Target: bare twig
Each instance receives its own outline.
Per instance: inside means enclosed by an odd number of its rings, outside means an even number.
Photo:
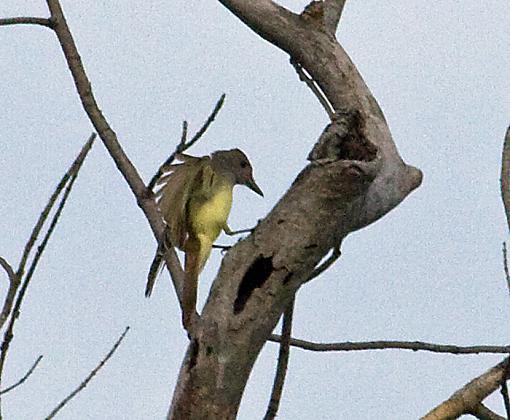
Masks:
[[[510,274],[508,265],[507,250],[506,244],[507,243],[503,242],[503,261],[505,276],[509,292],[510,294]]]
[[[29,17],[13,17],[11,18],[4,18],[0,19],[0,26],[15,25],[22,24],[26,24],[39,25],[51,28],[51,23],[50,19],[45,18]]]
[[[480,420],[508,420],[504,417],[500,416],[492,411],[482,404],[480,403],[473,409],[468,413],[466,414],[470,414],[474,416]]]
[[[2,310],[0,314],[0,329],[2,328],[10,313],[12,306],[17,290],[19,286],[20,280],[19,276],[15,273],[10,264],[2,257],[0,257],[0,265],[3,267],[7,274],[9,279],[9,287],[5,298],[4,303]]]
[[[507,379],[510,378],[510,357],[507,361],[501,385],[501,393],[506,411],[507,419],[510,419],[510,401],[508,389],[507,384]]]
[[[182,126],[182,133],[181,137],[180,144],[185,144],[187,140],[188,124],[189,123],[185,120],[184,119]]]
[[[187,141],[187,135],[188,125],[187,121],[183,121],[183,126],[181,139],[174,151],[159,168],[156,174],[152,178],[147,187],[152,190],[161,176],[165,172],[165,168],[173,162],[177,154],[182,153],[188,149],[200,139],[207,130],[210,125],[215,119],[224,103],[226,95],[222,94],[211,113],[200,129],[198,131],[191,140]]]
[[[335,111],[333,107],[319,87],[315,82],[312,77],[308,76],[302,66],[293,57],[290,60],[291,65],[295,68],[300,80],[306,83],[309,88],[310,88],[321,104],[327,113],[330,119],[332,120],[335,114]]]
[[[502,156],[501,175],[500,179],[501,195],[505,210],[505,213],[509,229],[510,231],[510,126],[509,126],[506,133],[503,146]]]
[[[148,189],[153,190],[157,182],[161,177],[167,169],[170,164],[174,161],[177,154],[183,152],[188,148],[186,147],[188,128],[188,124],[186,120],[184,120],[182,126],[182,130],[181,139],[177,146],[176,146],[174,150],[168,158],[161,164],[156,173],[151,179],[148,185]]]
[[[220,252],[225,252],[229,250],[233,246],[229,245],[214,244],[213,243],[212,248],[216,249],[220,249],[222,251]]]
[[[471,381],[452,395],[452,396],[425,415],[421,420],[433,420],[454,419],[471,412],[489,395],[497,389],[505,378],[506,365],[507,365],[509,358],[506,358],[505,360]]]
[[[506,412],[506,418],[510,420],[510,405],[508,389],[506,381],[503,381],[501,387],[501,392]]]
[[[12,340],[15,321],[19,316],[22,303],[29,284],[40,259],[61,215],[63,209],[82,164],[90,149],[96,136],[93,133],[85,144],[77,157],[66,174],[69,180],[59,204],[50,224],[49,228],[39,246],[27,273],[23,279],[22,284],[11,313],[10,321],[6,330],[4,336],[0,349],[0,384],[2,379],[3,369],[10,344]],[[0,420],[1,418],[1,409],[0,411]],[[48,212],[52,209],[49,207]]]
[[[24,273],[26,264],[30,253],[33,248],[45,222],[48,217],[50,212],[58,197],[72,175],[76,173],[78,168],[79,168],[91,147],[96,137],[96,133],[92,133],[75,160],[69,169],[60,180],[42,212],[41,213],[37,222],[34,227],[28,240],[25,245],[21,259],[18,268],[17,273],[18,277],[22,277]]]
[[[80,384],[76,389],[72,391],[69,395],[60,402],[45,419],[46,420],[52,419],[64,406],[82,390],[83,390],[94,377],[98,372],[114,354],[126,335],[130,328],[131,327],[127,326],[124,331],[118,339],[105,357],[100,362]]]
[[[225,94],[222,94],[208,118],[200,129],[187,144],[187,148],[191,147],[195,143],[198,141],[207,130],[210,125],[215,119],[222,107],[226,96]]]
[[[286,375],[290,351],[290,343],[292,324],[293,313],[295,301],[295,296],[293,296],[291,301],[288,306],[283,315],[282,333],[275,377],[269,404],[263,420],[273,420],[277,414],[281,398]]]
[[[9,279],[10,284],[11,283],[16,281],[16,277],[17,277],[13,270],[11,265],[2,257],[0,255],[0,264],[7,274]]]
[[[41,360],[42,360],[43,356],[41,354],[36,360],[32,366],[23,377],[14,384],[1,391],[0,390],[0,395],[6,394],[7,393],[14,389],[26,381],[34,371]]]
[[[471,346],[463,346],[447,345],[416,341],[411,342],[403,341],[384,340],[361,342],[318,343],[294,338],[291,338],[290,345],[305,350],[320,352],[345,351],[387,350],[392,349],[419,351],[427,351],[437,353],[444,353],[460,355],[461,354],[478,354],[482,353],[497,354],[503,354],[510,353],[510,346],[491,346],[487,345]],[[281,336],[273,333],[267,340],[279,343],[281,340]]]

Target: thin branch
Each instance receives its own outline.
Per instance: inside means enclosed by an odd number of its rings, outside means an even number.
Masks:
[[[23,252],[17,271],[17,275],[21,278],[24,273],[26,264],[30,253],[33,248],[45,222],[47,219],[52,208],[61,192],[64,188],[71,176],[77,172],[77,168],[79,168],[90,149],[96,137],[96,133],[92,133],[75,160],[71,166],[61,179],[49,199],[45,207],[41,213],[34,227],[28,240],[25,245]]]
[[[323,20],[326,28],[330,33],[334,35],[337,29],[346,1],[347,0],[324,0],[324,16]]]
[[[292,58],[290,60],[291,65],[295,68],[300,80],[306,83],[313,93],[317,98],[329,116],[330,120],[332,120],[335,114],[335,111],[333,107],[326,97],[312,78],[306,74],[302,66]]]
[[[165,172],[165,168],[173,162],[177,154],[182,153],[192,146],[202,137],[216,117],[223,106],[226,95],[222,94],[211,113],[202,126],[189,142],[187,139],[187,132],[188,126],[187,121],[183,121],[183,126],[181,139],[174,151],[159,168],[156,174],[152,178],[147,187],[152,190],[161,176]]]
[[[165,226],[154,198],[154,194],[146,187],[138,172],[122,148],[115,133],[110,126],[99,108],[94,96],[91,84],[87,76],[80,56],[58,0],[47,0],[47,4],[51,14],[52,27],[56,34],[70,70],[83,107],[108,151],[132,192],[139,206],[147,218],[158,244],[164,236]],[[182,284],[185,277],[177,255],[173,249],[169,249],[165,254],[165,261],[180,302],[182,298]]]
[[[188,126],[188,122],[185,120],[184,119],[182,126],[182,132],[181,137],[180,144],[185,144],[187,140]]]
[[[508,357],[500,363],[474,379],[457,391],[449,398],[425,415],[421,420],[432,420],[455,419],[464,414],[468,414],[476,407],[489,395],[496,390],[505,378],[506,367],[509,359]]]
[[[81,391],[85,388],[98,372],[114,354],[126,335],[130,328],[131,327],[127,326],[124,331],[118,339],[105,357],[100,362],[80,384],[80,385],[58,404],[53,410],[45,419],[46,420],[52,419],[65,405]]]
[[[230,245],[213,244],[212,247],[212,248],[216,249],[220,249],[222,253],[227,251],[233,247]]]
[[[506,418],[510,420],[510,406],[508,389],[506,381],[503,381],[501,387],[501,392],[506,412]]]
[[[286,375],[290,351],[290,344],[292,324],[294,306],[295,302],[295,296],[293,296],[291,301],[288,306],[283,315],[282,332],[277,367],[269,404],[263,420],[273,420],[277,414],[281,398]]]
[[[503,378],[501,385],[501,393],[506,411],[507,419],[510,419],[510,401],[508,389],[507,384],[507,380],[510,376],[510,357],[507,361]]]
[[[503,261],[505,276],[509,292],[510,294],[510,274],[508,265],[507,250],[506,244],[504,241],[503,246]]]
[[[15,296],[20,283],[20,278],[14,271],[9,263],[2,257],[0,257],[0,265],[3,267],[7,274],[9,279],[9,287],[5,298],[4,303],[2,310],[0,314],[0,329],[2,328],[10,313]]]
[[[222,94],[220,98],[217,102],[212,112],[201,128],[187,144],[187,148],[191,147],[195,143],[201,138],[211,124],[215,119],[224,103],[226,95]]]
[[[80,169],[94,141],[95,134],[92,134],[81,150],[78,156],[75,160],[66,174],[70,178],[56,211],[51,221],[49,228],[39,246],[27,273],[23,279],[21,287],[12,311],[9,324],[4,334],[4,337],[0,349],[0,384],[2,379],[3,369],[10,344],[12,340],[15,322],[19,316],[22,303],[29,284],[40,259],[51,236],[56,226]],[[1,408],[0,410],[0,420],[1,418]],[[52,209],[49,207],[48,212]]]
[[[510,346],[491,346],[487,345],[471,346],[463,346],[447,345],[416,341],[411,342],[403,341],[384,340],[361,342],[348,342],[326,343],[313,342],[294,338],[290,339],[290,345],[305,350],[320,352],[348,351],[385,350],[393,349],[419,351],[427,351],[437,353],[444,353],[460,355],[461,354],[478,354],[482,353],[495,354],[505,354],[510,353]],[[278,343],[281,341],[281,336],[273,333],[267,340]]]
[[[23,383],[29,378],[36,368],[43,357],[41,354],[36,360],[32,366],[23,377],[14,384],[1,391],[0,390],[0,395],[6,394],[7,393],[14,389]]]
[[[500,416],[492,411],[482,404],[480,403],[468,413],[466,414],[470,414],[474,416],[480,420],[508,420],[504,417]]]
[[[510,231],[510,125],[507,130],[506,135],[504,141],[502,154],[501,175],[500,179],[501,195],[505,210],[505,213],[509,229]]]
[[[50,19],[45,18],[29,17],[14,17],[10,18],[4,18],[0,19],[0,26],[14,25],[23,24],[34,25],[38,25],[47,27],[51,28],[52,24]]]
[[[0,256],[0,264],[5,271],[8,276],[9,280],[10,283],[14,282],[18,279],[17,278],[16,274],[12,268],[12,267],[4,258]]]

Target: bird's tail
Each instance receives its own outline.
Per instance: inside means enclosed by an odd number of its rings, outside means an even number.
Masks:
[[[186,241],[185,264],[185,277],[183,285],[182,314],[182,320],[184,328],[189,331],[191,324],[192,317],[196,310],[198,276],[200,271],[200,242],[197,238],[191,237]]]
[[[204,266],[210,254],[212,246],[212,241],[206,236],[200,235],[197,237],[193,236],[189,237],[186,242],[185,259],[185,278],[183,286],[182,319],[185,329],[189,331],[191,325],[191,321],[196,311],[198,277]]]
[[[161,271],[163,267],[164,261],[164,240],[158,246],[156,253],[152,262],[149,270],[145,292],[145,297],[150,297],[153,288],[157,278]]]

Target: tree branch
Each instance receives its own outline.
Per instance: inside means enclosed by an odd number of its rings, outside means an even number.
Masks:
[[[73,398],[81,391],[83,390],[99,371],[113,355],[116,351],[125,337],[130,328],[131,327],[127,326],[124,331],[115,343],[111,349],[108,353],[100,362],[90,373],[80,385],[58,404],[52,411],[44,420],[50,420]]]
[[[8,276],[9,282],[11,283],[16,282],[17,278],[17,277],[12,267],[4,258],[0,256],[0,264]]]
[[[506,243],[504,241],[503,243],[503,262],[505,277],[509,294],[510,292],[510,274],[508,264],[508,260]]]
[[[165,168],[173,162],[177,154],[185,151],[195,144],[203,135],[207,130],[210,125],[215,119],[222,107],[223,106],[226,95],[222,94],[220,98],[217,102],[213,110],[201,128],[197,132],[190,141],[187,141],[187,134],[188,126],[187,121],[183,121],[183,127],[181,139],[174,151],[170,156],[160,167],[149,183],[148,188],[152,190],[161,176],[165,172]]]
[[[436,420],[453,419],[472,412],[486,397],[496,390],[505,379],[508,379],[504,376],[509,358],[506,358],[505,360],[471,381],[452,395],[449,399],[445,401],[425,415],[421,420]]]
[[[133,193],[139,206],[147,218],[158,244],[163,238],[165,226],[152,193],[145,185],[136,169],[123,150],[115,133],[111,128],[100,110],[93,94],[92,87],[85,72],[84,67],[58,0],[46,0],[51,14],[52,27],[57,35],[84,109],[119,170]],[[182,285],[184,278],[184,274],[176,253],[173,249],[168,249],[165,255],[165,261],[180,303],[182,299]]]
[[[0,18],[0,26],[14,25],[25,24],[34,25],[38,25],[47,27],[51,28],[51,23],[50,19],[45,18],[29,17],[14,17],[10,18]]]
[[[483,353],[492,354],[505,354],[510,353],[510,346],[491,346],[487,345],[467,346],[460,346],[440,344],[417,341],[406,341],[384,340],[360,342],[350,342],[322,343],[309,341],[293,338],[291,338],[290,345],[305,350],[319,352],[348,351],[382,350],[397,349],[401,350],[424,351],[439,353],[445,353],[458,355],[465,354],[479,354]],[[270,341],[280,343],[282,339],[280,335],[273,334],[267,339]]]
[[[95,135],[92,134],[67,172],[62,179],[57,188],[60,192],[63,186],[68,182],[56,211],[51,221],[49,228],[39,246],[27,273],[22,280],[22,284],[11,313],[10,321],[6,330],[4,336],[0,349],[0,385],[2,379],[4,366],[11,341],[12,341],[15,321],[19,317],[22,303],[26,292],[39,261],[52,234],[56,226],[75,181],[76,180],[80,169],[94,141]],[[42,220],[45,220],[55,202],[57,197],[55,192],[51,197],[36,225],[36,228]],[[28,242],[36,239],[32,239],[38,235],[33,232]],[[37,229],[41,230],[43,221]],[[1,405],[0,408],[0,419],[2,418],[1,413]],[[63,184],[62,180],[66,180]]]
[[[508,420],[504,417],[500,416],[492,411],[482,404],[480,403],[473,409],[468,413],[466,414],[470,414],[476,417],[480,420]]]
[[[24,274],[27,261],[30,254],[41,231],[44,224],[48,217],[50,212],[58,197],[70,178],[76,173],[89,151],[96,137],[96,133],[92,133],[85,144],[82,148],[79,154],[71,166],[61,179],[49,199],[45,207],[41,213],[32,231],[28,240],[25,245],[17,271],[17,275],[21,278]]]
[[[269,404],[263,420],[273,420],[277,414],[281,398],[287,370],[290,351],[290,344],[292,325],[293,314],[295,301],[295,295],[284,312],[283,316],[282,331],[277,367]]]
[[[347,0],[324,0],[324,24],[326,28],[330,33],[334,35],[337,29],[346,1]]]
[[[20,278],[14,271],[9,263],[2,257],[0,257],[0,264],[4,269],[8,276],[9,280],[9,287],[5,298],[4,303],[2,310],[0,314],[0,329],[2,328],[10,313],[15,296],[20,283]]]
[[[41,354],[36,360],[34,363],[24,376],[14,384],[10,386],[5,389],[0,391],[0,395],[6,394],[25,382],[31,375],[34,371],[43,357]]]
[[[298,75],[300,80],[306,83],[309,88],[310,88],[321,104],[331,120],[334,118],[335,112],[333,108],[325,96],[320,90],[314,80],[306,74],[301,65],[292,59],[289,61],[296,71]]]
[[[506,135],[504,141],[502,155],[501,175],[500,179],[501,195],[504,206],[507,223],[510,231],[510,125],[506,131]]]
[[[507,379],[510,378],[510,357],[507,361],[504,373],[503,379],[501,383],[501,393],[503,400],[506,412],[507,419],[510,419],[510,401],[508,389],[507,384]]]

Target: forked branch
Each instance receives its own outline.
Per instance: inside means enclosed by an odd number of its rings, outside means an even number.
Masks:
[[[505,360],[471,381],[452,395],[452,396],[425,415],[421,420],[435,420],[454,419],[459,417],[464,414],[469,414],[474,410],[476,410],[478,406],[484,399],[498,388],[504,380],[509,379],[505,375],[509,358],[506,358]]]
[[[24,254],[27,258],[50,212],[62,190],[65,188],[60,201],[50,223],[47,231],[38,247],[30,266],[26,274],[21,280],[21,286],[19,292],[16,297],[12,310],[9,311],[10,319],[4,335],[0,350],[0,385],[2,379],[4,366],[8,351],[12,340],[15,323],[20,314],[22,304],[27,290],[33,275],[44,252],[47,244],[59,220],[61,214],[83,163],[92,146],[96,134],[92,134],[81,150],[79,154],[56,188],[40,217],[27,243]],[[24,270],[24,258],[22,260],[16,276],[20,277]],[[0,411],[0,420],[1,418],[1,409]],[[12,305],[11,301],[8,305]]]
[[[154,199],[153,194],[145,185],[138,172],[122,148],[115,133],[110,126],[100,110],[95,99],[90,81],[87,76],[80,56],[58,0],[46,0],[51,14],[52,28],[56,34],[61,46],[84,109],[119,170],[133,193],[138,204],[144,213],[150,225],[154,235],[158,243],[162,240],[165,226]],[[175,289],[180,301],[181,297],[182,283],[184,278],[183,271],[174,249],[168,249],[165,255],[165,260],[173,282]]]
[[[165,172],[165,168],[173,162],[177,154],[182,153],[187,150],[197,142],[205,133],[211,124],[215,119],[224,103],[226,94],[222,94],[211,113],[203,125],[192,138],[189,142],[187,138],[188,126],[187,120],[183,122],[183,126],[181,139],[174,151],[165,161],[160,167],[149,183],[148,188],[152,190],[161,176]]]

